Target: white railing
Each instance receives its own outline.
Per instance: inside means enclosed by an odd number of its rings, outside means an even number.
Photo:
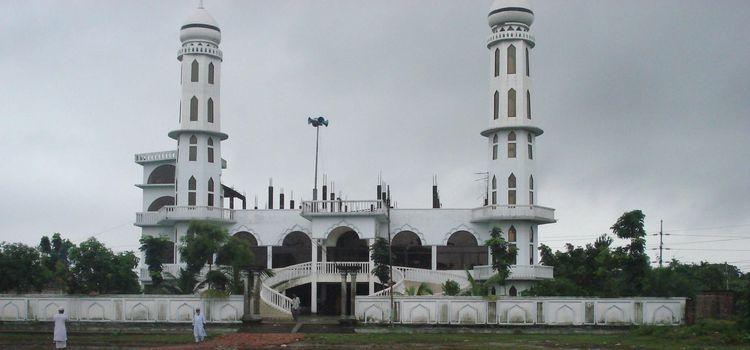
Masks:
[[[234,221],[234,211],[231,209],[207,206],[165,206],[156,212],[144,212],[136,213],[136,221],[135,225],[140,226],[146,226],[159,225],[162,221],[169,220],[211,220]]]
[[[507,219],[515,219],[536,220],[546,222],[555,222],[554,215],[554,209],[535,205],[489,205],[482,207],[476,208],[472,210],[472,222],[478,222]]]
[[[168,279],[168,273],[175,278],[179,278],[179,273],[181,268],[186,268],[186,264],[163,264],[162,271],[164,277]],[[143,266],[139,270],[140,276],[141,281],[149,281],[151,280],[149,272],[147,267]],[[204,266],[196,277],[199,280],[203,280],[208,271],[208,266]],[[216,269],[216,266],[213,268]]]
[[[156,225],[163,219],[163,214],[159,212],[141,212],[136,214],[136,225],[141,226],[147,226]]]
[[[510,274],[508,279],[513,280],[525,280],[548,279],[553,279],[553,266],[535,265],[512,265],[510,268]],[[482,266],[475,266],[472,272],[475,279],[485,280],[496,274],[492,267],[488,265]]]
[[[302,215],[328,215],[332,214],[339,215],[372,215],[385,214],[386,208],[385,208],[382,200],[328,200],[324,201],[321,200],[317,201],[302,201]]]
[[[273,308],[286,314],[292,315],[291,310],[292,300],[264,283],[263,282],[261,290],[261,300]]]
[[[404,279],[410,281],[430,283],[437,284],[441,284],[448,280],[456,281],[463,288],[468,287],[469,283],[467,277],[444,271],[404,267],[397,267],[404,275]]]
[[[403,293],[404,289],[405,289],[404,284],[405,280],[403,271],[396,267],[393,267],[393,280],[395,283],[390,287],[384,289],[378,292],[372,294],[372,296],[389,296],[392,292],[399,293]]]
[[[344,266],[348,267],[355,266],[359,267],[358,274],[362,274],[369,275],[370,271],[370,266],[369,262],[318,262],[317,265],[317,274],[340,274],[341,272],[339,269],[340,266]]]
[[[177,156],[177,150],[172,150],[168,151],[154,152],[149,153],[135,154],[135,162],[138,163],[159,161],[176,160]]]

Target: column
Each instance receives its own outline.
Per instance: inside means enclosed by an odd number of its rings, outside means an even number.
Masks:
[[[347,295],[347,290],[346,286],[347,278],[347,273],[342,271],[341,276],[341,317],[342,319],[346,317]]]
[[[312,314],[317,314],[317,278],[318,280],[317,269],[318,265],[317,262],[318,258],[317,257],[318,243],[316,239],[312,239],[311,242],[312,255],[311,270],[311,298],[310,305]]]
[[[431,247],[431,269],[433,270],[437,270],[437,247],[438,246],[434,245],[432,246]]]
[[[268,245],[270,246],[267,246],[267,269],[272,269],[272,246]]]
[[[369,269],[369,273],[367,273],[368,281],[368,294],[371,295],[375,293],[375,277],[372,273],[375,267],[374,262],[372,259],[372,255],[368,252]],[[368,248],[373,246],[375,240],[373,239],[368,239]]]
[[[356,319],[355,309],[356,297],[356,279],[357,273],[353,271],[350,273],[351,277],[350,287],[351,293],[351,301],[350,318],[355,319]]]

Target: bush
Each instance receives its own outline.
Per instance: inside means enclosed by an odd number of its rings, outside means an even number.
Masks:
[[[460,288],[459,284],[455,281],[451,280],[447,280],[446,282],[441,285],[443,290],[443,294],[449,296],[457,296],[460,292]]]

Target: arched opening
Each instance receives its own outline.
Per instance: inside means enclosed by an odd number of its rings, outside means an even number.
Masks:
[[[207,141],[207,159],[209,163],[213,163],[214,161],[214,143],[212,138],[208,138]]]
[[[191,82],[198,82],[199,70],[199,62],[198,64],[197,60],[193,60],[191,64]]]
[[[511,173],[511,174],[508,178],[508,205],[516,205],[516,179],[515,175]]]
[[[147,184],[175,184],[175,166],[170,164],[165,164],[160,166],[159,166],[152,171],[148,177]]]
[[[508,142],[507,146],[508,150],[508,158],[516,158],[516,141],[517,137],[515,132],[511,131],[508,135]]]
[[[507,74],[516,74],[516,48],[514,45],[510,45],[507,50]]]
[[[152,212],[159,211],[162,207],[167,206],[174,206],[175,204],[175,198],[171,196],[164,196],[156,199],[150,204],[147,211]]]
[[[499,117],[499,98],[500,100],[499,92],[497,91],[495,91],[493,99],[493,119],[498,119]]]
[[[510,117],[516,117],[516,93],[515,89],[511,89],[508,91],[507,98],[507,116]]]
[[[208,68],[208,83],[210,84],[214,84],[214,75],[215,77],[214,70],[214,64],[211,62],[210,61]]]
[[[427,269],[431,269],[431,249],[423,246],[418,236],[414,232],[408,231],[400,231],[392,239],[393,266],[399,266],[410,267]]]
[[[335,244],[327,247],[327,261],[351,261],[362,262],[369,261],[369,248],[366,240],[360,239],[358,234],[354,231],[346,227],[340,227],[333,230],[329,235],[328,241]]]
[[[492,159],[495,160],[497,159],[498,155],[498,135],[497,133],[493,135],[492,142]]]
[[[196,193],[197,183],[195,177],[191,176],[191,177],[188,182],[188,205],[191,206],[195,206],[196,204]]]
[[[253,266],[261,266],[265,267],[267,264],[267,247],[258,245],[258,242],[254,235],[249,232],[245,231],[241,231],[234,234],[233,237],[239,238],[248,242],[250,246],[250,250],[253,254]]]
[[[284,267],[311,261],[312,257],[311,246],[312,242],[305,232],[295,231],[286,235],[281,246],[274,246],[272,252],[273,256],[272,258],[273,268]]]
[[[497,203],[497,181],[496,176],[493,175],[493,177],[491,181],[491,196],[492,198],[491,203],[492,205],[496,205]]]
[[[497,77],[500,75],[500,52],[499,48],[497,48],[494,53],[494,76]]]
[[[209,180],[207,186],[208,190],[207,197],[207,206],[209,206],[209,207],[214,205],[214,182],[212,178],[209,178]]]
[[[478,245],[477,239],[470,233],[466,231],[456,231],[449,238],[446,246],[438,246],[437,251],[437,266],[438,270],[461,270],[470,269],[477,265],[487,265],[487,247]]]
[[[207,120],[209,123],[213,123],[214,121],[214,103],[212,98],[209,98],[207,102]]]
[[[193,96],[190,101],[189,120],[192,121],[197,121],[198,119],[198,100],[196,96]]]
[[[509,296],[516,296],[518,295],[517,290],[515,286],[511,286],[511,287],[508,292]]]

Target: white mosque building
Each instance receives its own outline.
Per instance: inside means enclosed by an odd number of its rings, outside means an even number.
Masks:
[[[265,306],[288,313],[290,293],[301,296],[303,306],[313,313],[338,314],[341,297],[339,263],[348,262],[361,267],[357,287],[358,296],[389,293],[369,272],[372,267],[368,250],[376,237],[393,238],[395,292],[413,283],[428,282],[440,293],[439,283],[452,279],[465,286],[467,269],[477,279],[485,279],[492,275],[486,242],[493,227],[501,228],[507,240],[517,247],[518,255],[507,284],[495,291],[501,295],[515,295],[539,280],[552,278],[552,267],[540,265],[537,253],[539,225],[555,222],[554,209],[538,205],[541,184],[536,181],[536,139],[543,133],[532,110],[533,87],[529,59],[536,41],[530,30],[534,16],[528,0],[495,0],[487,16],[491,32],[487,40],[491,99],[488,103],[487,127],[479,133],[488,140],[486,147],[488,182],[486,199],[475,208],[442,208],[434,185],[432,208],[407,209],[390,207],[387,189],[378,186],[376,196],[359,200],[340,200],[323,184],[321,200],[301,202],[285,201],[282,193],[274,206],[273,186],[269,186],[267,208],[247,208],[244,196],[222,183],[222,171],[228,167],[222,156],[222,144],[230,136],[221,129],[220,87],[223,56],[220,48],[221,31],[213,17],[202,7],[195,10],[180,29],[181,45],[177,53],[181,71],[181,96],[178,128],[167,134],[176,141],[176,149],[135,155],[135,162],[143,166],[143,180],[137,186],[143,190],[143,211],[136,214],[136,226],[141,227],[143,235],[161,235],[179,243],[191,220],[209,220],[224,226],[230,233],[248,240],[259,263],[275,270],[275,277],[264,280],[261,296]],[[181,264],[176,246],[166,270],[175,274]],[[242,209],[234,208],[235,199],[242,200]],[[141,273],[142,282],[148,283],[148,273]]]

